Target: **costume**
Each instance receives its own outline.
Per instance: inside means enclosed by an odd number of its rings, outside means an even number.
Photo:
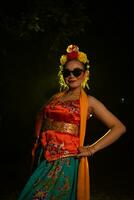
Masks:
[[[81,158],[80,161],[76,157],[78,150],[78,146],[83,145],[85,133],[87,115],[87,111],[88,105],[87,96],[82,88],[81,90],[80,99],[74,100],[69,100],[64,102],[60,102],[59,99],[63,93],[61,93],[54,98],[43,110],[44,123],[42,128],[41,137],[41,141],[43,149],[42,153],[43,153],[45,159],[40,163],[35,171],[28,181],[20,195],[19,200],[77,200],[89,200],[89,174],[87,158],[85,157]]]

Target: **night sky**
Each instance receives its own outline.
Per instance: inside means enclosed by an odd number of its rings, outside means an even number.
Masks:
[[[132,5],[128,2],[112,2],[102,3],[86,1],[81,2],[75,1],[65,2],[67,1],[56,0],[54,6],[52,0],[47,4],[34,0],[36,1],[20,1],[17,3],[14,1],[5,1],[0,7],[0,82],[1,95],[0,98],[0,109],[1,157],[1,200],[15,200],[27,179],[31,173],[31,150],[35,119],[36,115],[42,106],[54,93],[59,91],[57,75],[60,55],[65,53],[67,45],[74,43],[78,45],[81,51],[86,52],[90,60],[91,70],[90,89],[88,93],[94,96],[103,102],[109,110],[119,117],[126,126],[127,130],[125,135],[112,145],[101,151],[96,153],[90,160],[91,188],[93,200],[98,200],[101,195],[103,200],[107,199],[112,200],[134,200],[133,183],[134,174],[133,171],[133,153],[134,136],[132,127],[133,123],[132,110],[132,97],[133,93],[132,84],[133,77],[132,76],[133,64],[132,59],[133,45],[133,18]],[[106,132],[106,128],[96,119],[92,118],[88,123],[85,144],[91,143]],[[64,11],[63,20],[59,12]],[[82,10],[80,5],[84,5]],[[74,13],[71,12],[74,8]]]

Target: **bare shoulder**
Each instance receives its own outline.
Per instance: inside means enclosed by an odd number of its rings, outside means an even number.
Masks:
[[[54,94],[49,98],[48,102],[49,102],[55,99],[56,98],[58,98],[61,94],[61,92],[58,92]]]
[[[98,99],[95,97],[91,95],[88,95],[89,108],[93,113],[97,108],[101,108],[100,107],[106,108],[104,104]]]
[[[94,103],[95,101],[99,101],[97,98],[91,95],[88,95],[88,99],[90,103]]]
[[[101,101],[95,97],[91,95],[88,95],[88,98],[91,103],[94,102],[92,103],[96,102],[100,102],[101,104]]]
[[[103,123],[109,127],[112,127],[113,125],[118,123],[119,124],[123,126],[122,122],[120,121],[118,117],[109,110],[106,105],[95,97],[93,96],[88,96],[89,104],[89,109],[92,114],[96,117],[100,119]]]

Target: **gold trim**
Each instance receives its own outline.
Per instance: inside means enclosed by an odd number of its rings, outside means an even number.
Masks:
[[[48,118],[44,121],[44,124],[42,128],[42,131],[49,130],[55,130],[60,132],[64,132],[75,135],[78,135],[79,131],[79,126],[75,124],[62,122],[60,121],[56,121],[52,119]]]
[[[79,158],[77,156],[79,155],[77,154],[70,154],[66,155],[62,155],[57,158],[52,158],[47,161],[53,161],[64,158],[73,157]]]

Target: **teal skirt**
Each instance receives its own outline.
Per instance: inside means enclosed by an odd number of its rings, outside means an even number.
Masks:
[[[47,162],[49,161],[44,160],[39,164],[37,168],[29,179],[21,193],[18,199],[19,200],[75,200],[77,199],[76,195],[77,189],[77,184],[78,166],[79,162],[78,159],[72,157],[68,158],[62,158],[55,161]]]

